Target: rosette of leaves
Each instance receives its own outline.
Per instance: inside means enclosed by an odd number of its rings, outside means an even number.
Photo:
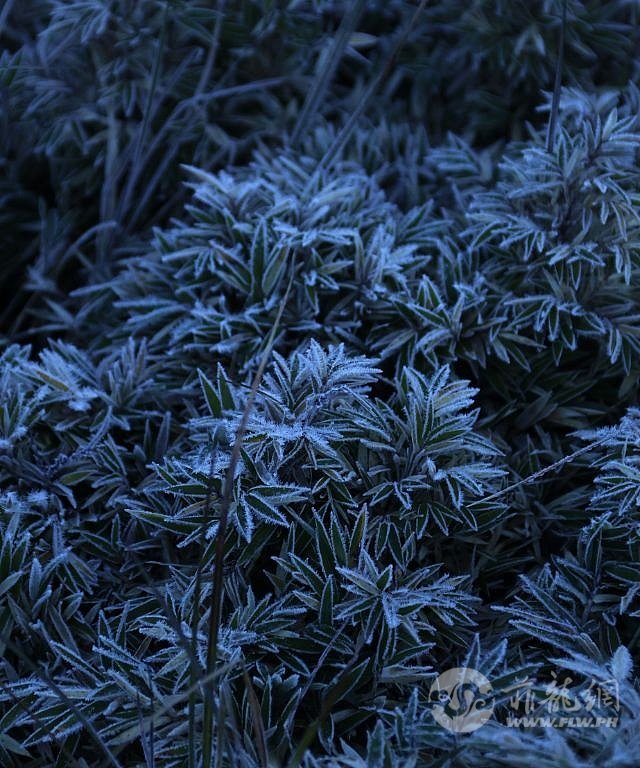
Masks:
[[[212,355],[244,371],[255,366],[289,280],[292,284],[275,348],[291,349],[311,336],[326,343],[343,343],[356,352],[366,351],[369,328],[386,319],[388,296],[416,281],[430,257],[425,251],[435,228],[427,207],[420,207],[403,216],[387,199],[375,180],[351,163],[326,173],[315,173],[315,161],[310,158],[258,154],[250,168],[214,175],[192,169],[194,202],[189,208],[190,219],[171,230],[156,231],[153,251],[130,261],[116,279],[100,289],[99,309],[115,294],[122,313],[116,320],[126,332],[149,338],[151,346],[168,344],[172,355],[184,360],[185,371],[195,363],[206,364]]]
[[[301,722],[317,708],[319,693],[333,687],[336,707],[320,728],[321,743],[329,750],[333,735],[366,720],[373,698],[402,696],[402,686],[429,676],[421,661],[430,648],[445,658],[469,636],[479,601],[461,564],[460,544],[452,545],[447,524],[473,537],[501,513],[498,505],[475,514],[463,504],[499,483],[502,473],[492,460],[497,450],[473,429],[476,414],[467,412],[473,392],[464,383],[448,382],[446,370],[430,381],[408,370],[404,385],[387,410],[369,394],[380,374],[367,358],[347,356],[342,346],[325,349],[313,342],[287,359],[277,355],[258,392],[234,485],[230,527],[226,534],[225,580],[230,591],[221,631],[221,656],[230,663],[240,658],[252,674],[281,679],[297,678],[299,691],[286,723]],[[171,559],[172,590],[179,589],[181,617],[195,609],[204,632],[206,613],[193,600],[198,556],[204,569],[211,567],[219,501],[245,394],[219,366],[215,377],[199,374],[208,414],[190,420],[192,450],[169,458],[156,470],[177,505],[160,501],[161,484],[145,498],[132,499],[127,511],[144,524],[165,533],[184,554]],[[151,630],[170,644],[186,669],[189,662],[178,636],[159,612]],[[275,754],[283,754],[295,745],[282,722],[266,741]],[[242,685],[235,671],[228,680],[235,697],[242,697]],[[428,541],[435,536],[442,561],[436,565],[428,553],[436,547]],[[406,464],[389,462],[394,452],[406,455]],[[255,623],[259,612],[273,629]],[[204,605],[210,588],[206,583],[201,591]],[[401,425],[408,413],[411,429]],[[205,551],[197,554],[204,534]],[[343,627],[338,638],[334,637],[336,625]]]

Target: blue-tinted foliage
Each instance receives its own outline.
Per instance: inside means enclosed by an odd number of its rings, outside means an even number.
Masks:
[[[435,0],[420,10],[409,0],[204,3],[187,0],[8,0],[0,10],[0,757],[1,766],[201,766],[208,738],[216,766],[333,768],[637,766],[640,746],[638,678],[640,598],[640,108],[637,10],[631,2]],[[537,695],[559,670],[573,677],[576,701],[600,685],[616,686],[616,728],[510,727],[504,721],[515,684],[525,678]],[[431,686],[441,671],[470,666],[491,680],[494,717],[474,733],[454,735],[438,721]],[[552,94],[561,36],[563,51],[557,116]]]

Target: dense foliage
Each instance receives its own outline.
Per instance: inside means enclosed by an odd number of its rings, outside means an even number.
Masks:
[[[640,650],[640,112],[638,5],[630,0],[503,0],[365,1],[6,0],[0,14],[0,760],[1,766],[201,766],[211,714],[213,765],[329,768],[634,766],[640,753],[640,688],[632,666]],[[540,686],[560,669],[571,675],[575,692],[612,679],[618,687],[619,721],[615,728],[511,728],[502,719],[514,681],[526,677]],[[496,716],[472,734],[453,734],[434,719],[430,686],[441,671],[470,666],[492,681]]]

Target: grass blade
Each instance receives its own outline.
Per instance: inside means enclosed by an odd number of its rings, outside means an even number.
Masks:
[[[562,78],[562,73],[564,56],[565,34],[567,11],[567,0],[563,0],[562,18],[559,38],[554,87],[550,116],[547,133],[546,146],[547,152],[551,153],[553,149],[557,125]]]
[[[427,0],[421,0],[420,4],[401,33],[397,43],[382,69],[369,85],[359,103],[318,165],[318,169],[329,167],[338,157],[352,133],[358,121],[368,106],[380,86],[389,76],[405,43],[421,12],[426,4]]]
[[[320,104],[324,97],[353,31],[359,20],[366,4],[365,0],[356,0],[343,18],[331,46],[323,51],[318,60],[316,76],[312,86],[309,90],[299,117],[291,138],[291,145],[296,146],[302,138],[318,109]]]
[[[243,438],[262,377],[268,361],[292,286],[294,273],[292,268],[290,280],[281,302],[260,363],[254,377],[251,389],[245,405],[235,439],[230,460],[225,479],[221,501],[219,526],[216,534],[215,549],[215,562],[213,576],[213,585],[209,623],[206,672],[210,676],[215,669],[217,662],[217,647],[222,599],[223,583],[224,547],[236,467],[240,458]],[[209,683],[205,689],[203,733],[203,768],[208,768],[211,764],[213,729],[213,688]]]

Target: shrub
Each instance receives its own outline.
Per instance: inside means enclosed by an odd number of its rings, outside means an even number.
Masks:
[[[0,10],[0,74],[4,314],[0,318],[0,753],[2,765],[159,766],[304,766],[633,766],[637,763],[639,694],[632,663],[638,652],[639,351],[639,97],[634,9],[627,3],[555,3],[435,2],[422,9],[409,2],[219,3],[31,0]],[[508,726],[515,691],[524,679],[542,713],[547,683],[560,671],[572,681],[570,704],[580,716],[607,712],[592,691],[616,689],[616,728]],[[438,720],[433,685],[440,672],[469,666],[491,680],[493,719],[471,734],[455,734]],[[563,90],[554,89],[560,31],[564,38]]]

